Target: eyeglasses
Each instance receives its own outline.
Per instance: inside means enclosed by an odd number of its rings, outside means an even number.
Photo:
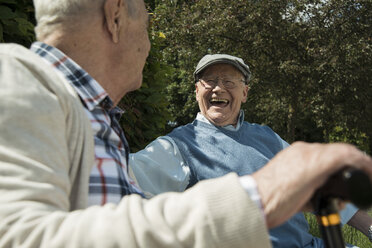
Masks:
[[[203,86],[206,89],[213,89],[217,86],[219,81],[221,81],[222,84],[225,89],[232,89],[236,87],[239,83],[229,79],[223,79],[219,80],[219,78],[215,78],[217,79],[199,79],[199,81]],[[241,80],[241,82],[244,82],[244,80]]]

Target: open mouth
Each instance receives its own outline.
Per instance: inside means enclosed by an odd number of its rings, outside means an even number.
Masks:
[[[217,98],[213,98],[209,100],[209,103],[213,106],[223,107],[229,104],[229,101],[227,99]]]

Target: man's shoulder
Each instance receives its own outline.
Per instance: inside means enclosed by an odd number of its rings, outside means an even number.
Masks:
[[[26,71],[32,71],[36,75],[41,76],[46,75],[50,75],[50,77],[54,77],[55,74],[57,74],[52,67],[47,65],[42,58],[24,46],[12,43],[4,43],[0,45],[0,54],[2,62],[5,63],[5,62],[18,69],[22,68]]]
[[[286,147],[289,145],[286,141],[281,138],[279,134],[278,134],[272,129],[268,126],[263,124],[251,123],[244,121],[243,125],[244,129],[248,135],[252,135],[272,141],[278,141],[280,145],[281,149]]]
[[[171,136],[175,134],[186,132],[187,132],[194,128],[194,127],[193,123],[187,123],[189,124],[182,125],[175,128],[169,133],[168,132],[167,136]]]
[[[205,130],[207,131],[212,129],[214,130],[218,130],[215,126],[207,122],[198,120],[199,119],[195,119],[193,122],[183,125],[177,127],[172,130],[168,135],[174,133],[172,134],[179,133],[185,133],[192,132],[194,135],[194,132],[196,132],[200,133],[200,131]]]
[[[3,43],[1,44],[0,45],[0,53],[2,57],[6,57],[11,58],[22,61],[33,61],[40,62],[41,58],[25,47],[21,45],[12,43]]]
[[[6,68],[8,75],[21,75],[28,79],[28,84],[36,84],[43,87],[53,94],[57,94],[59,98],[63,97],[64,98],[73,96],[75,98],[77,97],[76,93],[68,83],[66,79],[55,69],[50,65],[45,62],[42,58],[27,48],[18,44],[8,43],[0,44],[0,63],[5,71]],[[5,77],[9,79],[9,76],[3,76]],[[7,69],[13,69],[10,71]]]
[[[274,133],[274,131],[268,126],[264,124],[252,123],[245,121],[243,123],[243,128],[246,129],[250,129],[252,131],[257,131],[261,132]]]

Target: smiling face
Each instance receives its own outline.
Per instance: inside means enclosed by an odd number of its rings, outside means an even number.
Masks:
[[[242,73],[233,66],[229,64],[215,64],[206,68],[201,74],[201,79],[196,84],[196,98],[198,102],[200,111],[210,122],[217,126],[236,125],[240,109],[242,103],[247,102],[248,86],[243,83],[244,77]],[[206,89],[203,85],[203,83],[209,80],[217,81],[218,83],[213,89]],[[235,82],[235,87],[231,88],[225,88],[221,81],[231,81]]]

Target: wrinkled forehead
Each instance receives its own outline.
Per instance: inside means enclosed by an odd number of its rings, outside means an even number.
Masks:
[[[199,77],[222,77],[227,78],[225,77],[232,78],[240,78],[244,79],[244,75],[236,68],[233,65],[224,63],[217,63],[219,64],[214,64],[209,66],[202,71],[199,75]]]

